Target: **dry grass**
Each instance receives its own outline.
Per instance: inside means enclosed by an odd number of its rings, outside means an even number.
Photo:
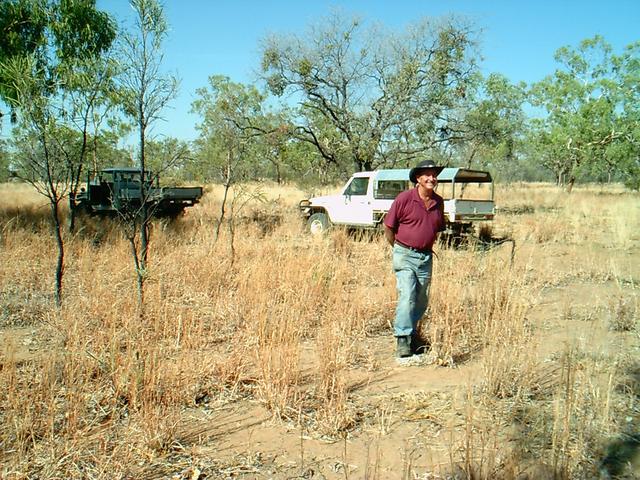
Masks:
[[[211,478],[233,468],[197,453],[196,447],[217,441],[214,435],[189,436],[185,430],[187,412],[205,412],[247,401],[259,404],[275,421],[289,423],[314,438],[341,439],[353,438],[370,427],[380,439],[393,434],[400,421],[418,424],[447,438],[441,449],[431,446],[444,464],[418,466],[416,454],[424,445],[404,451],[401,471],[406,478],[443,478],[457,473],[458,478],[587,478],[597,474],[609,440],[637,426],[638,387],[627,378],[636,366],[629,355],[632,343],[616,352],[591,352],[570,342],[552,359],[539,357],[545,324],[529,317],[546,290],[573,282],[616,283],[618,289],[588,321],[637,340],[637,273],[628,258],[638,264],[640,202],[629,193],[578,188],[570,197],[548,185],[522,185],[499,188],[498,203],[506,208],[492,229],[516,239],[516,262],[512,264],[507,246],[487,251],[440,249],[436,260],[429,317],[424,326],[438,366],[475,368],[475,377],[461,380],[454,391],[375,396],[364,392],[369,380],[385,375],[393,359],[379,350],[380,340],[389,337],[394,314],[395,290],[388,248],[380,238],[364,239],[338,229],[326,238],[309,238],[296,217],[296,203],[305,195],[297,189],[266,184],[261,186],[264,201],[251,203],[237,219],[233,259],[227,232],[215,243],[214,225],[219,206],[219,188],[210,187],[202,203],[176,222],[154,224],[144,316],[139,316],[130,248],[113,221],[84,218],[78,232],[65,238],[68,248],[62,309],[56,310],[52,302],[53,246],[42,201],[22,185],[0,185],[0,331],[5,334],[0,359],[0,478],[137,478],[141,477],[198,478],[194,472],[208,471]],[[37,348],[26,348],[17,332],[24,327],[37,333]],[[558,316],[565,321],[584,321],[577,307],[568,304]],[[383,478],[379,458],[365,461],[370,478]],[[567,244],[560,265],[551,263],[553,249]],[[254,458],[238,471],[259,472],[263,465]],[[618,259],[601,252],[622,251]],[[340,476],[350,474],[346,459]]]

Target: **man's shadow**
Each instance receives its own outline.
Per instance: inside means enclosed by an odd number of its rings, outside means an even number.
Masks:
[[[640,418],[637,417],[632,419],[627,428],[619,437],[607,445],[606,454],[600,463],[600,469],[605,478],[615,478],[625,473],[625,467],[636,459],[640,453],[640,433],[639,429]],[[640,400],[640,362],[631,368],[625,382],[618,385],[618,388],[627,391],[631,390],[632,395],[638,400]]]

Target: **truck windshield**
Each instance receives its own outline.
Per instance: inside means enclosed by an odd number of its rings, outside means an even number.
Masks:
[[[352,179],[351,183],[348,185],[343,194],[349,196],[352,195],[366,195],[367,193],[369,178],[365,177],[357,177]]]
[[[139,172],[121,172],[123,173],[118,173],[116,176],[116,180],[121,181],[119,182],[134,183],[139,183],[140,181],[140,176]]]

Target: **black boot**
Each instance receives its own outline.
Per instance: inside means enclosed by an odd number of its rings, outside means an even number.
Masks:
[[[411,336],[398,336],[397,339],[397,349],[396,356],[399,358],[409,357],[412,355],[411,348]]]

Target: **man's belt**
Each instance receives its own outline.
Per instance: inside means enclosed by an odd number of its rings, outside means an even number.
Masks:
[[[412,251],[423,254],[431,254],[433,250],[429,249],[421,249],[409,246],[397,240],[395,240],[395,244]]]

